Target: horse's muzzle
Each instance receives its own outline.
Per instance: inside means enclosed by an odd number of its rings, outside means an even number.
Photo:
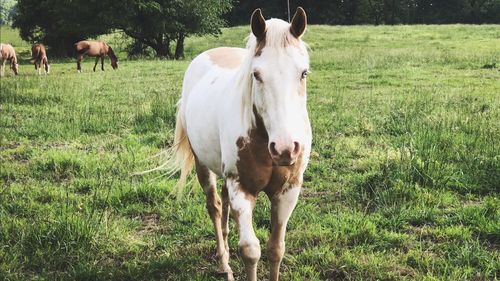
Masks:
[[[299,142],[295,141],[294,140],[293,144],[287,144],[272,142],[270,142],[269,147],[269,151],[274,164],[274,165],[279,166],[289,166],[293,165],[296,161],[299,155],[301,150],[301,146]]]

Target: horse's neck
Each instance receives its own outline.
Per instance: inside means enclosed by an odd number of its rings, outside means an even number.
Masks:
[[[114,52],[110,46],[108,44],[107,48],[108,47],[107,55],[113,60],[116,60],[116,54],[115,56]]]
[[[255,119],[253,111],[252,88],[252,81],[251,76],[249,72],[249,66],[243,65],[243,69],[237,73],[235,77],[236,81],[235,94],[236,99],[235,100],[233,106],[237,109],[236,112],[235,120],[240,120],[240,127],[242,128],[242,132],[245,133],[249,131],[255,124]]]

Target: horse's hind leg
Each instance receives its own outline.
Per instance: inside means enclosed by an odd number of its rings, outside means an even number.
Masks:
[[[229,199],[227,187],[226,182],[223,183],[221,195],[222,195],[222,230],[224,242],[224,246],[225,246],[227,252],[229,253],[228,237],[229,231],[229,213],[230,209],[229,204]]]
[[[38,75],[41,75],[41,61],[37,61],[39,62],[35,62],[35,64],[38,63],[38,69],[37,67],[38,71]]]
[[[93,71],[95,72],[96,71],[96,67],[99,61],[99,57],[96,57],[95,66],[94,64]]]
[[[5,68],[7,59],[6,61],[6,59],[1,62],[0,63],[0,76],[5,76]]]
[[[104,70],[104,56],[102,56],[101,59],[101,68],[103,72]]]
[[[218,271],[221,273],[227,274],[227,280],[234,280],[232,271],[228,263],[229,261],[229,253],[226,249],[224,242],[223,234],[221,225],[222,209],[222,203],[217,193],[216,184],[216,175],[205,166],[201,164],[196,159],[196,170],[198,179],[204,191],[206,198],[206,207],[214,226],[217,246],[217,257],[219,260],[219,264]]]

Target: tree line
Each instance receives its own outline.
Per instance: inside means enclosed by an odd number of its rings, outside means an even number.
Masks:
[[[14,17],[13,27],[19,28],[21,37],[25,40],[32,42],[42,42],[48,46],[52,54],[58,56],[74,56],[73,44],[81,40],[92,38],[118,30],[122,31],[133,39],[133,43],[129,47],[130,53],[150,46],[158,57],[180,59],[184,54],[184,42],[185,38],[192,35],[215,34],[220,33],[220,29],[225,23],[221,16],[232,8],[232,0],[67,0],[18,0],[17,13]]]
[[[219,34],[221,27],[248,24],[251,12],[256,8],[262,8],[266,17],[288,18],[287,0],[272,1],[263,0],[146,0],[18,0],[13,18],[13,26],[19,28],[21,37],[26,41],[46,43],[52,54],[58,56],[73,56],[73,44],[78,41],[120,30],[133,39],[128,51],[130,55],[146,53],[148,49],[152,49],[157,57],[176,59],[184,57],[184,41],[186,37],[194,35]],[[304,7],[308,14],[308,21],[312,24],[331,24],[340,25],[363,24],[430,24],[463,23],[479,24],[484,23],[500,23],[500,0],[290,0],[290,8],[293,12],[298,5]]]
[[[17,0],[0,0],[0,25],[10,24],[16,12],[16,8],[15,8]]]
[[[493,23],[500,24],[500,0],[289,0],[292,12],[296,6],[301,6],[307,11],[309,23],[314,24],[346,25],[361,24],[372,24],[376,25],[383,24],[440,24],[463,23],[472,24]],[[231,25],[246,24],[248,12],[260,6],[265,15],[287,19],[287,1],[247,0],[241,0],[225,17]]]

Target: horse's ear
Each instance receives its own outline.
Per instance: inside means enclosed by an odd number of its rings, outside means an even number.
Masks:
[[[290,33],[297,38],[301,37],[305,31],[307,24],[307,17],[305,12],[303,8],[302,7],[298,7],[293,17],[290,28]]]
[[[259,42],[261,40],[265,37],[266,29],[266,25],[265,20],[262,14],[261,9],[257,8],[252,14],[251,19],[251,28],[253,33]]]

